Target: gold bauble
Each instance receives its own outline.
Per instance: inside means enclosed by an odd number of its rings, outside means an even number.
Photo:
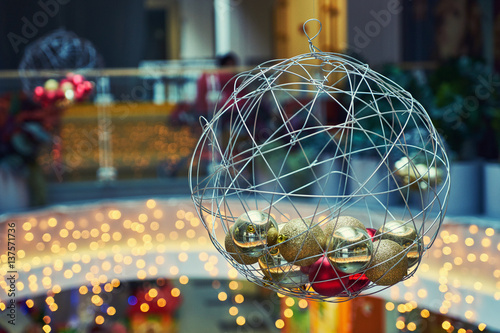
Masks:
[[[59,83],[57,80],[53,79],[48,79],[44,84],[44,89],[47,91],[56,91],[59,87]]]
[[[374,252],[372,256],[372,260],[365,273],[369,280],[377,284],[377,285],[388,286],[392,285],[402,280],[406,276],[408,267],[408,260],[402,247],[397,243],[393,241],[384,239],[374,242],[373,247]]]
[[[281,254],[280,254],[278,249],[272,249],[258,259],[259,265],[267,281],[282,287],[293,288],[300,288],[309,282],[309,275],[302,272],[299,266],[285,260]]]
[[[364,270],[370,263],[373,250],[373,244],[371,238],[365,230],[361,228],[348,226],[344,226],[336,228],[331,237],[328,247],[328,252],[327,256],[331,263],[337,270],[347,274],[351,274],[358,273]]]
[[[228,254],[235,260],[239,263],[245,265],[251,265],[257,262],[259,258],[255,257],[251,257],[244,254],[240,251],[238,249],[235,245],[231,235],[232,235],[232,230],[233,226],[231,226],[225,237],[225,248]]]
[[[419,240],[417,231],[408,223],[398,220],[385,223],[376,233],[376,237],[377,236],[381,239],[386,239],[391,240],[397,243],[402,246],[404,251],[406,251],[406,255],[408,260],[408,266],[411,267],[417,263],[418,263],[420,256],[420,251],[421,245]]]
[[[312,223],[310,219],[305,219],[297,218],[289,221],[282,226],[280,224],[280,233],[278,237],[278,247],[279,251],[286,261],[301,266],[308,266],[316,262],[323,253],[323,247],[325,243],[325,235],[322,229],[318,226],[312,226]]]
[[[362,222],[355,218],[350,216],[340,216],[337,218],[335,218],[331,220],[325,225],[324,232],[327,237],[328,238],[330,238],[335,230],[336,229],[342,227],[356,227],[366,231],[366,228]]]
[[[267,247],[271,246],[276,245],[279,234],[278,229],[273,226],[268,230],[267,237]]]
[[[366,228],[362,222],[355,218],[350,216],[339,216],[327,222],[324,228],[325,238],[325,248],[328,248],[331,244],[333,235],[336,230],[342,227],[348,227],[359,228],[366,231]]]
[[[267,236],[270,228],[278,228],[278,224],[272,216],[265,212],[257,210],[249,210],[238,217],[234,223],[232,230],[232,236],[234,243],[238,250],[246,255],[257,258],[264,254],[267,250]]]

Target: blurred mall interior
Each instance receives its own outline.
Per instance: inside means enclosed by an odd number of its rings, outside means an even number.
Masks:
[[[0,332],[308,332],[375,333],[412,332],[500,332],[500,75],[500,1],[486,0],[23,0],[0,3]],[[243,211],[255,209],[265,209],[281,226],[297,216],[307,216],[320,225],[343,214],[356,217],[367,227],[381,230],[387,221],[401,220],[417,229],[418,264],[406,271],[404,280],[386,289],[368,281],[358,291],[348,288],[326,302],[303,296],[315,292],[309,269],[309,282],[277,292],[260,259],[247,266],[225,253],[224,235]],[[330,53],[343,53],[354,67],[337,60],[325,63]],[[425,109],[431,122],[424,116],[407,117],[409,110]],[[316,54],[311,61],[293,57],[310,52]]]

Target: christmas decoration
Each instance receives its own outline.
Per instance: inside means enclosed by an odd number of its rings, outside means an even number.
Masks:
[[[374,243],[374,252],[372,260],[365,274],[370,280],[378,285],[389,286],[401,281],[407,274],[408,262],[402,247],[398,244],[390,240],[383,239]]]
[[[249,211],[243,214],[236,220],[232,229],[232,236],[235,246],[244,254],[251,257],[259,257],[266,252],[264,252],[267,242],[267,235],[270,228],[272,227],[276,229],[278,228],[276,221],[269,215],[263,212],[252,210],[254,211]]]
[[[35,87],[33,94],[33,99],[44,107],[58,103],[69,103],[82,101],[90,95],[94,87],[93,83],[89,81],[86,81],[82,75],[76,75],[70,72],[66,77],[60,81],[54,79],[50,79],[46,81],[43,87],[39,86]]]
[[[251,265],[257,262],[258,258],[257,257],[253,257],[243,254],[235,245],[232,236],[233,230],[232,232],[233,227],[231,227],[231,228],[225,237],[225,249],[228,254],[232,256],[234,260],[241,264],[247,265]]]
[[[282,60],[272,60],[234,77],[230,86],[222,89],[221,96],[230,88],[231,94],[217,105],[212,116],[200,119],[203,129],[190,164],[190,183],[192,198],[202,222],[218,250],[225,251],[216,241],[215,226],[232,233],[235,244],[247,255],[259,257],[259,265],[243,265],[224,253],[233,266],[250,281],[283,294],[310,299],[339,302],[362,295],[375,293],[414,274],[425,251],[431,246],[444,218],[450,182],[448,159],[442,142],[424,108],[405,90],[359,61],[345,55],[319,51],[312,43],[309,37],[310,53]],[[400,226],[413,226],[414,238],[406,248],[387,238],[390,230],[377,234],[388,222],[401,221]],[[291,287],[285,276],[274,279],[271,273],[277,267],[285,267],[288,272],[309,274],[309,282],[303,287]],[[240,220],[240,215],[250,211],[265,213],[280,223],[279,229],[274,223],[264,223],[262,228],[246,219]],[[404,170],[415,171],[402,182]],[[371,163],[359,162],[368,155]],[[411,134],[411,145],[406,139]]]
[[[315,227],[311,227],[311,220],[305,219],[293,219],[285,224],[280,230],[280,233],[278,237],[278,248],[285,259],[301,266],[306,266],[310,265],[316,261],[324,250],[323,249],[325,242],[325,236],[323,230],[317,226]]]
[[[324,230],[327,237],[331,237],[334,232],[337,228],[344,227],[344,226],[360,228],[361,229],[366,230],[366,228],[364,224],[357,219],[353,217],[349,216],[340,216],[336,218],[329,221],[326,225]]]
[[[407,256],[408,260],[408,266],[410,267],[417,263],[419,259],[421,246],[419,238],[415,229],[409,224],[404,223],[404,221],[391,221],[386,223],[376,232],[376,236],[380,237],[382,239],[388,239],[393,241],[397,243],[403,247]]]
[[[275,283],[281,286],[291,288],[300,288],[304,286],[309,282],[308,275],[301,271],[300,266],[296,265],[285,260],[283,256],[280,254],[278,249],[273,249],[273,250],[262,256],[258,260],[259,266],[264,274],[269,280],[270,283]]]
[[[338,271],[331,265],[329,260],[325,257],[321,257],[309,268],[309,280],[314,291],[321,295],[330,297],[338,295],[344,291],[345,287],[349,285],[349,278],[343,273]]]
[[[344,226],[339,228],[334,231],[328,245],[328,257],[336,269],[345,273],[349,274],[362,272],[368,265],[370,263],[373,250],[372,242],[371,238],[365,230],[357,227]]]

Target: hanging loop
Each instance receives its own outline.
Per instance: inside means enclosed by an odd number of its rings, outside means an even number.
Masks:
[[[308,38],[309,48],[312,53],[319,52],[321,52],[321,50],[315,46],[314,46],[312,42],[320,33],[322,29],[322,24],[320,20],[314,18],[306,21],[303,25],[303,30],[307,38]],[[313,36],[311,38],[307,32],[306,27],[306,26],[310,21],[315,21],[319,23],[319,29],[317,33]]]

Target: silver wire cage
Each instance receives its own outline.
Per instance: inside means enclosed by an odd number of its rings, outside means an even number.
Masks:
[[[308,299],[339,302],[378,292],[397,282],[379,283],[386,276],[391,276],[391,268],[414,256],[400,280],[409,279],[416,271],[423,255],[432,244],[444,219],[450,183],[449,164],[443,143],[424,108],[403,88],[357,60],[341,54],[318,52],[309,53],[282,60],[272,60],[235,76],[221,91],[219,103],[210,119],[202,118],[202,133],[193,155],[190,168],[190,184],[193,201],[214,245],[233,267],[250,281],[283,294]],[[375,264],[382,271],[377,278],[366,279],[365,273],[374,268],[374,258],[382,239],[391,239],[387,225],[399,220],[399,227],[414,231],[408,244]],[[339,274],[338,269],[319,280],[317,263],[333,257],[343,258],[349,262],[353,251],[371,242],[368,259],[354,272],[349,268]],[[254,231],[263,227],[250,217],[254,210],[268,215],[267,229],[252,238],[259,250],[248,257],[235,232],[243,216]],[[343,225],[339,221],[348,216],[362,222],[361,228],[374,230],[370,238],[331,246],[334,235]],[[283,227],[296,219],[300,221],[296,232],[280,238]],[[280,255],[286,243],[298,249],[286,260]],[[319,291],[319,282],[341,287],[335,292]],[[319,247],[307,256],[300,255],[300,250]],[[269,236],[268,231],[277,228],[278,240]],[[316,273],[310,274],[311,263],[315,261]],[[322,238],[312,230],[319,229],[326,235]],[[266,258],[278,255],[269,266]]]

